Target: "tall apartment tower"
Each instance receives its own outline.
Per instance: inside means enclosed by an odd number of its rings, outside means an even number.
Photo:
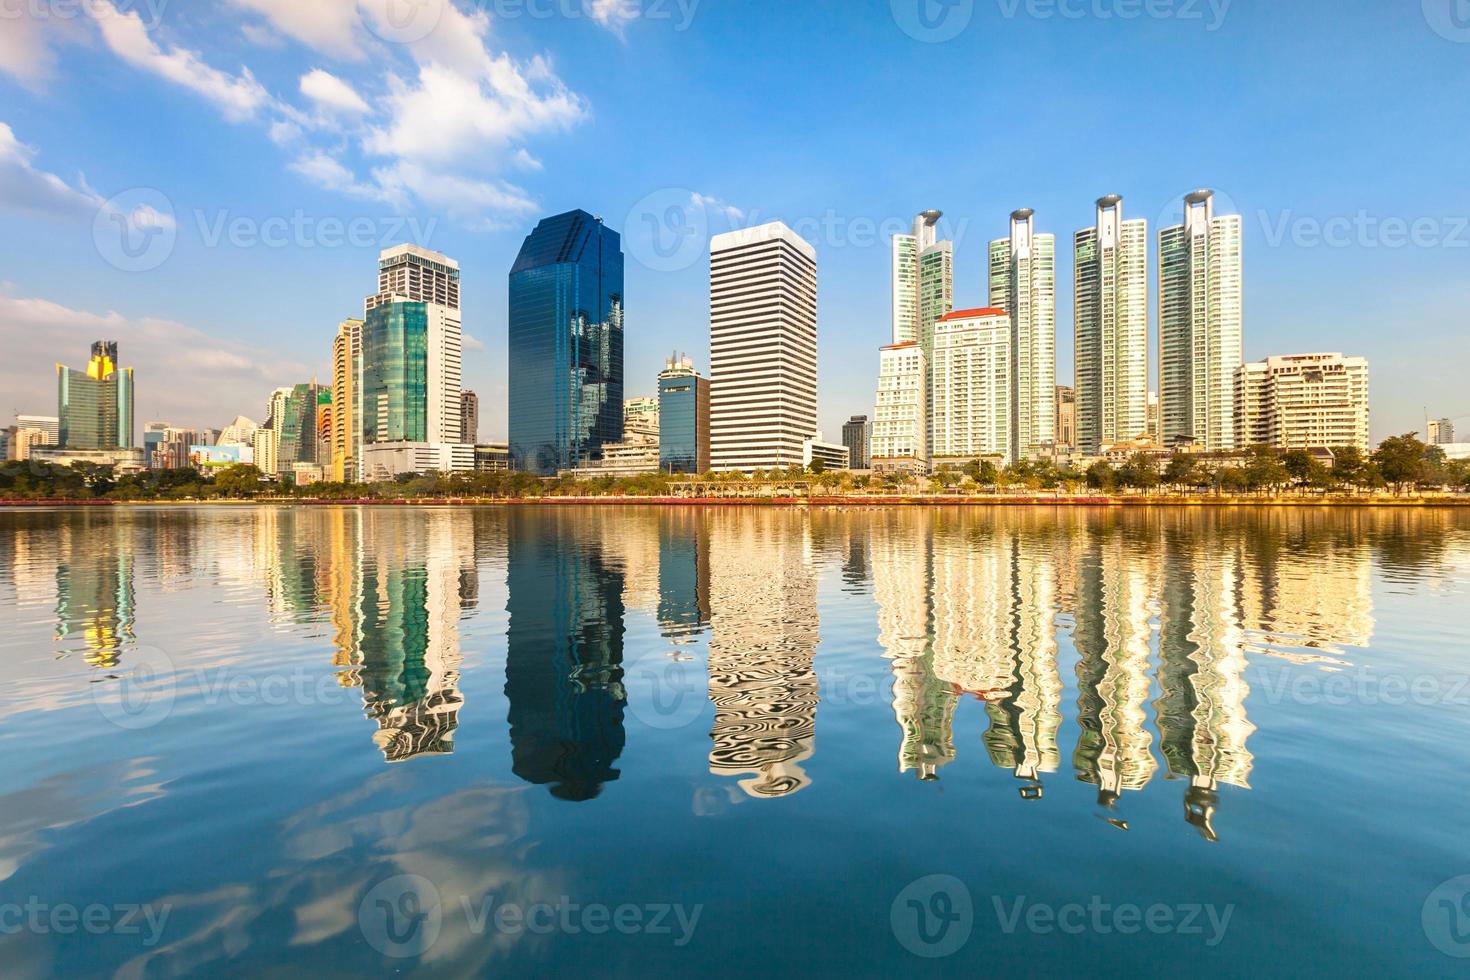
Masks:
[[[1056,262],[1055,235],[1035,233],[1033,210],[1024,208],[1011,213],[1009,238],[990,242],[989,273],[989,306],[1008,312],[1011,323],[1012,393],[1012,459],[1035,458],[1054,447],[1056,439]]]
[[[935,467],[947,464],[963,465],[973,460],[988,458],[1004,463],[1013,462],[1013,365],[1011,316],[1003,309],[976,309],[951,312],[936,323],[932,369],[932,401],[929,406],[932,439],[927,449]]]
[[[1243,361],[1242,218],[1238,215],[1215,215],[1213,191],[1200,189],[1185,197],[1183,224],[1160,230],[1158,247],[1159,277],[1159,405],[1161,442],[1166,446],[1191,442],[1208,451],[1232,450],[1239,446],[1234,409],[1235,376]]]
[[[711,466],[716,471],[743,471],[803,465],[805,445],[817,432],[817,270],[815,249],[780,221],[716,236],[711,241]]]
[[[509,429],[512,464],[518,469],[548,476],[603,457],[603,447],[624,438],[624,262],[620,235],[588,211],[576,210],[542,219],[524,241],[509,277],[508,363],[509,367]]]
[[[1234,391],[1235,407],[1243,445],[1266,444],[1278,449],[1334,449],[1351,446],[1367,453],[1370,439],[1369,363],[1363,357],[1346,357],[1340,353],[1317,353],[1268,357],[1261,361],[1242,364],[1237,370]]]
[[[379,291],[365,300],[366,315],[361,337],[362,351],[361,433],[364,443],[403,442],[456,445],[461,435],[461,368],[462,350],[458,262],[444,255],[412,244],[404,244],[382,251],[379,262]]]
[[[1076,375],[1077,449],[1086,454],[1097,454],[1103,445],[1134,439],[1146,433],[1148,385],[1148,230],[1146,219],[1124,220],[1122,197],[1111,195],[1097,200],[1095,227],[1078,231],[1075,236],[1074,318]]]
[[[361,479],[359,468],[361,457],[361,384],[363,319],[348,318],[341,322],[333,342],[332,419],[330,477],[335,482],[354,482]]]
[[[473,445],[478,444],[479,422],[479,402],[477,394],[469,389],[461,392],[461,431],[459,441],[464,444]]]
[[[892,335],[894,344],[923,341],[926,328],[952,308],[953,280],[953,247],[951,242],[937,240],[937,224],[943,213],[937,210],[928,210],[914,217],[912,234],[892,236]]]

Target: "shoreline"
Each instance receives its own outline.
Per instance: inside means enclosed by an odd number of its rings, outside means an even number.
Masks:
[[[641,506],[864,508],[923,507],[1056,507],[1113,508],[1168,507],[1216,508],[1221,507],[1360,508],[1470,508],[1470,495],[1438,497],[1272,497],[1245,495],[1214,496],[1086,496],[976,495],[954,496],[931,495],[875,496],[749,497],[635,497],[631,496],[479,498],[409,498],[377,499],[277,498],[190,500],[77,500],[55,499],[21,500],[0,499],[0,510],[42,508],[327,506],[420,507]]]

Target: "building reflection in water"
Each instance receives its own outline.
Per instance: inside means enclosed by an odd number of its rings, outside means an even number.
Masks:
[[[550,786],[554,797],[581,802],[598,796],[603,784],[620,777],[615,765],[624,747],[625,690],[623,685],[624,563],[608,552],[603,540],[616,529],[611,512],[576,513],[557,509],[513,510],[508,517],[508,636],[505,689],[514,774],[530,783]]]
[[[771,508],[730,508],[710,514],[710,592],[713,615],[709,646],[709,696],[715,706],[710,771],[719,776],[748,776],[737,783],[746,794],[763,799],[791,795],[811,783],[801,764],[814,753],[818,682],[813,660],[818,640],[815,569],[812,561],[810,515]]]
[[[120,666],[125,649],[134,643],[135,592],[133,551],[127,538],[133,526],[123,521],[98,521],[60,526],[55,559],[56,641],[65,648],[80,652],[89,666],[109,670]]]

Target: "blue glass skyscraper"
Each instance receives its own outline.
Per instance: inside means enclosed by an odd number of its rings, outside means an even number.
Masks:
[[[542,219],[524,243],[509,276],[509,428],[512,463],[516,468],[547,475],[602,456],[602,447],[623,437],[623,364],[624,342],[623,261],[619,236],[591,214],[580,210]]]

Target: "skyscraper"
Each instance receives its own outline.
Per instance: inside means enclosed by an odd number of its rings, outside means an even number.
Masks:
[[[1023,209],[1011,213],[1009,238],[990,242],[989,281],[990,306],[1008,312],[1011,322],[1012,392],[1012,457],[1020,460],[1036,456],[1055,446],[1056,306],[1055,235],[1034,233],[1034,211]]]
[[[459,442],[470,445],[478,444],[479,422],[479,403],[477,394],[469,389],[461,392],[461,430]]]
[[[331,479],[340,482],[360,480],[362,426],[361,385],[363,320],[350,318],[341,321],[333,345],[333,397]]]
[[[660,431],[659,441],[660,469],[667,473],[704,473],[710,469],[710,383],[695,370],[691,359],[671,357],[658,377],[659,389],[658,407]]]
[[[58,364],[58,422],[57,445],[68,450],[109,450],[131,448],[134,444],[134,405],[133,369],[121,367],[118,362],[118,345],[116,341],[97,341],[92,345],[90,362],[84,370],[77,370]]]
[[[914,217],[912,234],[892,236],[892,289],[893,343],[922,342],[932,322],[952,309],[953,277],[953,249],[951,241],[937,241],[937,224],[943,213],[937,210],[928,210]]]
[[[988,457],[1012,461],[1013,356],[1011,349],[1011,320],[1005,309],[958,310],[941,318],[935,326],[930,413],[932,438],[928,453],[936,465],[942,462],[961,463]]]
[[[1143,219],[1124,220],[1122,198],[1112,194],[1097,201],[1095,227],[1078,231],[1075,236],[1075,295],[1074,312],[1078,449],[1085,454],[1097,454],[1103,445],[1134,439],[1146,432],[1148,355],[1147,221]]]
[[[536,473],[550,474],[601,458],[603,445],[623,439],[624,263],[619,234],[585,211],[578,210],[542,219],[524,242],[509,277],[509,423],[513,466]]]
[[[817,431],[817,274],[815,249],[784,224],[775,222],[716,236],[711,240],[711,461],[715,471],[741,471],[803,465],[803,446]]]
[[[384,251],[380,256],[379,292],[365,300],[366,317],[361,330],[361,390],[355,394],[354,424],[361,437],[359,478],[380,479],[393,474],[400,460],[445,456],[437,447],[461,445],[461,361],[462,353],[458,263],[446,256],[408,243]],[[448,453],[472,468],[472,450],[460,454]],[[368,456],[377,455],[377,461],[370,466]]]
[[[880,349],[880,371],[873,426],[871,466],[878,471],[927,472],[929,464],[927,433],[929,422],[928,396],[929,378],[928,365],[923,348],[917,341],[887,345]]]
[[[1238,215],[1214,215],[1214,192],[1200,189],[1184,197],[1184,223],[1159,231],[1159,377],[1160,439],[1165,446],[1191,442],[1208,451],[1228,451],[1238,446],[1234,414],[1234,378],[1243,358],[1242,218]]]
[[[872,424],[867,415],[854,415],[843,425],[843,443],[849,450],[848,468],[855,470],[870,469],[872,454]]]

